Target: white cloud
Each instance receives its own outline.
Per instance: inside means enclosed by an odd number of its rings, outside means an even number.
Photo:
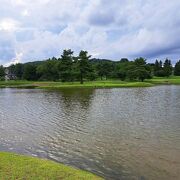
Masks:
[[[11,31],[9,32],[17,30],[19,26],[19,22],[13,19],[9,18],[5,18],[5,19],[0,20],[0,31]]]
[[[26,9],[22,11],[22,16],[29,16],[30,15],[28,10]]]
[[[15,56],[15,58],[14,58],[9,62],[3,65],[6,67],[7,67],[13,64],[21,63],[23,55],[23,53],[17,53],[16,51]]]
[[[138,56],[144,56],[150,59],[157,58],[162,58],[169,57],[174,59],[177,58],[180,51],[179,39],[180,27],[180,0],[174,0],[170,1],[162,0],[153,1],[149,0],[139,0],[135,1],[129,0],[91,0],[87,1],[81,0],[38,0],[34,1],[30,0],[0,0],[0,33],[6,32],[5,37],[9,37],[4,41],[0,42],[0,63],[5,63],[10,62],[12,58],[16,59],[18,53],[22,53],[21,56],[22,61],[36,60],[48,58],[52,56],[58,56],[66,48],[71,48],[77,52],[82,49],[87,50],[96,57],[118,59],[122,57],[134,58]],[[8,45],[12,51],[7,56],[8,50]],[[6,46],[6,51],[2,50],[5,42]],[[14,54],[13,58],[10,57]]]

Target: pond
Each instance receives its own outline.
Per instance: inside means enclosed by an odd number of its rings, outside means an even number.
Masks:
[[[0,89],[0,151],[7,151],[25,154],[49,159],[75,167],[92,172],[108,179],[180,179],[180,86],[155,86],[157,87],[143,88],[97,89],[64,89],[57,91],[53,91],[33,89]]]

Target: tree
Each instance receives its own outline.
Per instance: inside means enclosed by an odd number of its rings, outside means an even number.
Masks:
[[[104,72],[103,63],[101,61],[97,66],[98,75],[100,76],[101,80],[103,80]]]
[[[135,71],[136,75],[139,80],[143,82],[145,79],[149,79],[151,77],[150,74],[145,68],[141,67],[142,68],[137,68]]]
[[[176,76],[180,76],[180,59],[175,65],[174,72],[175,77]]]
[[[126,59],[121,59],[120,61],[116,63],[115,70],[115,76],[113,77],[118,78],[123,81],[125,80],[127,76],[127,71],[129,70],[129,66],[133,63],[131,62],[130,62]]]
[[[154,66],[154,74],[156,74],[156,72],[160,70],[160,64],[158,60],[156,60]]]
[[[51,59],[53,60],[48,60],[42,64],[37,67],[37,73],[39,76],[41,80],[48,80],[55,81],[59,79],[58,73],[58,69],[57,67],[58,61],[55,59]]]
[[[151,78],[151,67],[150,69],[149,65],[146,64],[146,60],[144,58],[140,57],[140,58],[135,59],[134,64],[131,65],[128,71],[127,76],[128,76],[130,80],[137,79],[143,82],[146,78],[147,79]]]
[[[163,68],[165,76],[170,77],[168,76],[172,75],[172,67],[171,60],[167,59],[166,59],[164,63],[164,67]]]
[[[8,69],[9,73],[11,74],[15,74],[15,65],[13,64],[9,66]]]
[[[4,80],[5,78],[5,70],[3,66],[1,64],[0,69],[0,80]]]
[[[72,52],[70,48],[69,50],[65,50],[63,51],[63,55],[61,57],[60,62],[58,66],[59,75],[61,80],[63,81],[61,82],[72,81],[73,81],[73,76],[72,72],[73,68],[72,70],[73,64],[73,50]]]
[[[165,77],[166,76],[164,70],[162,69],[155,72],[157,73],[153,74],[158,77]]]
[[[97,66],[98,75],[101,77],[101,81],[102,80],[104,76],[105,76],[105,77],[107,81],[108,77],[112,71],[112,63],[107,61],[101,61]]]
[[[138,65],[138,67],[146,65],[146,59],[145,59],[141,57],[140,58],[136,58],[134,62],[137,67]]]
[[[84,78],[87,74],[88,73],[92,71],[91,64],[90,66],[89,60],[91,56],[88,56],[88,52],[86,51],[82,51],[79,53],[78,60],[78,66],[80,73],[80,83],[83,84],[84,82]]]
[[[124,81],[126,78],[126,72],[122,70],[118,71],[117,73],[118,79],[119,77],[121,81]]]
[[[150,79],[151,77],[150,73],[145,68],[141,67],[139,68],[132,69],[128,71],[127,75],[131,81],[132,80],[137,79],[143,82],[145,79]]]
[[[8,73],[10,77],[10,79],[22,79],[23,71],[23,64],[17,63],[18,64],[13,64],[8,67],[8,69],[9,73]]]
[[[30,80],[37,80],[38,78],[36,72],[36,66],[31,64],[26,64],[24,68],[23,77],[23,79]]]
[[[154,75],[160,77],[164,77],[165,76],[164,73],[165,75],[162,65],[162,61],[160,60],[161,61],[156,60],[154,66]]]
[[[15,68],[14,71],[15,75],[17,78],[18,79],[22,79],[23,73],[23,64],[19,63],[17,64],[15,64]]]
[[[14,64],[10,65],[7,69],[7,76],[8,80],[12,80],[16,79],[15,70],[15,65]]]
[[[126,63],[130,61],[126,58],[121,58],[120,63]]]

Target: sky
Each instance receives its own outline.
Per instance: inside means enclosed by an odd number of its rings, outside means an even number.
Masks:
[[[161,59],[170,58],[174,62],[180,59],[180,0],[93,0],[0,0],[0,63],[6,66],[15,63],[21,63],[38,60],[43,60],[54,56],[59,58],[62,53],[63,49],[72,49],[76,55],[82,50],[86,50],[95,58],[103,58],[115,60],[119,60],[122,58],[128,58],[132,60],[137,57],[144,57],[150,62],[154,62],[156,58]]]

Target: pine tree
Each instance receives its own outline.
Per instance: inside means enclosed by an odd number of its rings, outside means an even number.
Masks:
[[[60,79],[64,82],[68,81],[72,81],[73,79],[73,75],[72,73],[73,69],[72,70],[73,62],[73,50],[72,52],[70,48],[69,50],[65,50],[63,51],[63,55],[61,55],[60,64],[59,62],[59,67],[58,67]]]
[[[174,70],[174,75],[176,76],[180,76],[180,59],[176,64]]]
[[[91,56],[88,56],[88,52],[86,51],[81,51],[79,54],[78,61],[78,65],[80,73],[80,83],[83,84],[84,82],[84,78],[87,74],[89,72],[92,70],[91,67],[90,62],[89,64],[89,60]]]
[[[155,62],[154,69],[154,75],[157,76],[161,76],[159,77],[164,76],[164,72],[162,67],[162,63],[163,64],[161,60],[160,61],[156,60]]]
[[[170,77],[168,76],[172,75],[172,67],[171,60],[167,59],[166,59],[164,63],[163,71],[164,71],[165,76]]]
[[[158,60],[156,60],[154,66],[154,75],[156,76],[158,71],[160,70],[160,65]]]
[[[4,80],[5,76],[5,70],[3,66],[1,64],[0,69],[0,80]]]

